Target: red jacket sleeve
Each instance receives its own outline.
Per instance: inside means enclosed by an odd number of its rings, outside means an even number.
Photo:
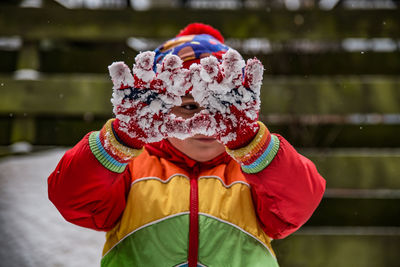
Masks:
[[[113,228],[121,215],[126,205],[126,197],[128,193],[130,185],[130,174],[128,168],[123,172],[119,173],[113,172],[104,167],[95,157],[91,152],[88,141],[89,133],[74,147],[65,153],[55,170],[48,178],[48,190],[49,198],[66,220],[77,225],[98,230],[107,231]]]
[[[271,238],[276,239],[284,238],[295,231],[309,219],[321,200],[325,189],[325,181],[318,173],[315,166],[310,160],[299,154],[295,150],[283,137],[277,135],[280,142],[279,150],[270,164],[263,170],[257,173],[253,174],[244,173],[252,187],[252,193],[256,208],[257,214],[264,230]]]

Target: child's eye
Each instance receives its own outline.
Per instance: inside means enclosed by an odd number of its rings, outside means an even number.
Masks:
[[[196,104],[185,104],[180,107],[184,108],[186,110],[194,110],[199,108],[200,107]]]

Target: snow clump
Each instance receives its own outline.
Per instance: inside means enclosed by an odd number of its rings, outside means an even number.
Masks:
[[[216,136],[221,130],[225,132],[257,118],[260,107],[260,91],[264,69],[260,61],[255,58],[245,62],[239,53],[230,48],[223,56],[221,62],[213,56],[202,58],[199,64],[193,64],[187,69],[182,67],[182,59],[175,55],[169,54],[156,66],[157,72],[153,71],[155,53],[151,51],[139,53],[136,57],[132,70],[133,76],[128,67],[122,62],[116,62],[109,66],[110,75],[114,85],[112,99],[114,113],[121,122],[121,130],[127,133],[131,138],[138,138],[145,142],[156,142],[168,137],[173,137],[184,139],[197,134]],[[171,113],[173,107],[180,106],[182,102],[181,97],[190,94],[203,109],[188,119],[181,118]],[[225,143],[235,139],[236,133],[226,133],[221,140]],[[139,126],[141,133],[136,133]],[[233,107],[236,111],[231,113]]]

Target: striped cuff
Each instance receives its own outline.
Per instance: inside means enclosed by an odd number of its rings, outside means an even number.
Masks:
[[[139,149],[135,149],[124,146],[118,142],[112,131],[112,123],[114,119],[111,119],[106,123],[100,131],[92,132],[89,136],[89,145],[92,152],[98,161],[105,167],[113,172],[120,173],[124,171],[129,161],[134,157],[138,156],[143,150],[143,148]]]
[[[243,172],[248,173],[255,173],[259,172],[267,167],[271,162],[277,153],[279,149],[280,142],[278,138],[274,135],[272,135],[264,124],[258,121],[260,128],[257,134],[251,143],[245,147],[235,150],[231,150],[227,149],[228,154],[229,154],[238,161],[241,165]]]

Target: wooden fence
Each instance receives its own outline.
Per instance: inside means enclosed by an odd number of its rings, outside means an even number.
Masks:
[[[112,86],[107,74],[107,66],[114,61],[123,60],[131,65],[138,50],[127,42],[131,37],[151,45],[171,37],[189,22],[198,21],[208,23],[220,29],[229,42],[247,57],[257,55],[263,62],[266,68],[262,92],[261,118],[271,130],[281,133],[304,154],[312,159],[327,181],[328,190],[319,208],[306,225],[294,235],[284,240],[273,241],[282,267],[297,266],[398,266],[398,253],[400,246],[400,30],[399,10],[350,10],[338,9],[331,11],[311,10],[291,12],[283,10],[218,10],[156,9],[139,12],[128,10],[69,10],[55,6],[36,9],[25,9],[0,5],[0,38],[15,42],[10,46],[0,45],[0,144],[3,148],[20,141],[27,141],[34,145],[52,145],[69,146],[75,144],[88,131],[100,128],[107,118],[112,117],[110,99]],[[258,47],[250,49],[252,43],[257,43]]]

